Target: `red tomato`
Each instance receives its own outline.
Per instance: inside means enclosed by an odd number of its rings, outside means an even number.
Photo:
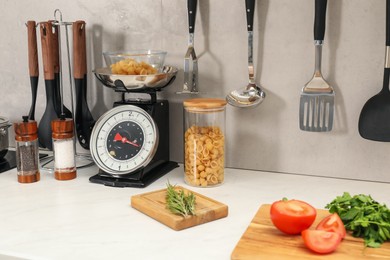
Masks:
[[[313,251],[317,253],[324,254],[330,253],[336,250],[342,239],[340,235],[338,233],[325,231],[323,230],[311,230],[307,229],[302,232],[302,237],[306,247]]]
[[[300,234],[304,230],[310,227],[314,221],[317,213],[315,208],[305,202],[298,200],[282,200],[274,202],[271,206],[270,213],[271,219],[274,225],[281,231],[287,234]]]
[[[337,213],[333,213],[325,218],[317,225],[316,229],[318,230],[322,230],[330,232],[335,232],[341,235],[342,240],[346,235],[346,230],[344,225],[342,221]]]

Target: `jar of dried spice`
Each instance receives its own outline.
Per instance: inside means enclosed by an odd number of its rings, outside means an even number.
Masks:
[[[223,99],[201,98],[185,100],[183,104],[184,108],[184,159],[185,181],[188,184],[193,186],[208,187],[219,185],[224,182],[225,146],[225,113],[226,101]]]
[[[23,121],[21,122],[14,123],[15,138],[16,144],[16,155],[17,171],[18,181],[21,183],[31,183],[36,182],[40,180],[39,161],[38,131],[37,125],[36,121],[28,120],[28,116],[23,116]]]

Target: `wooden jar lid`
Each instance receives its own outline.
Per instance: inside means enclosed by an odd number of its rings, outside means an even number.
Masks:
[[[222,99],[208,98],[193,98],[195,99],[190,99],[184,100],[183,104],[186,109],[195,111],[201,109],[201,110],[214,109],[224,108],[227,104],[226,100]]]
[[[21,122],[14,123],[15,139],[17,141],[32,141],[37,139],[38,137],[38,131],[37,122],[33,120],[28,120],[28,116],[23,116],[23,121]]]
[[[54,120],[51,122],[52,132],[52,137],[56,139],[63,139],[72,138],[74,135],[74,126],[73,119],[66,118],[68,119],[58,119]]]

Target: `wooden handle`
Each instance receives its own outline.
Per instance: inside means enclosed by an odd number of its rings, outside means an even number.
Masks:
[[[84,23],[82,37],[82,46],[83,54],[81,68],[83,72],[84,75],[87,74],[87,57],[86,40],[86,24],[87,23],[83,22]]]
[[[86,73],[86,47],[85,38],[86,40],[85,33],[85,22],[83,21],[77,21],[73,23],[73,50],[74,74],[74,78],[78,79],[82,79]]]
[[[39,77],[38,58],[37,42],[36,31],[36,22],[34,21],[29,21],[27,22],[28,34],[28,51],[29,71],[30,77]]]
[[[43,63],[44,72],[44,76],[45,80],[54,80],[54,59],[52,45],[53,37],[52,28],[52,24],[49,22],[41,22],[40,25],[40,29],[41,39]]]
[[[55,21],[53,20],[49,20],[49,24],[50,22],[52,25],[53,30],[52,33],[53,34],[52,41],[52,48],[54,60],[53,59],[54,65],[53,63],[54,69],[54,73],[59,73],[60,69],[59,54],[59,35],[58,25],[53,24]]]

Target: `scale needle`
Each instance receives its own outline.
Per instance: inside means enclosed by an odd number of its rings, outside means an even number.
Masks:
[[[132,145],[136,147],[139,147],[139,145],[134,142],[129,141],[126,137],[122,137],[119,133],[117,133],[114,138],[115,143],[116,142],[119,141],[123,143],[127,143]]]

